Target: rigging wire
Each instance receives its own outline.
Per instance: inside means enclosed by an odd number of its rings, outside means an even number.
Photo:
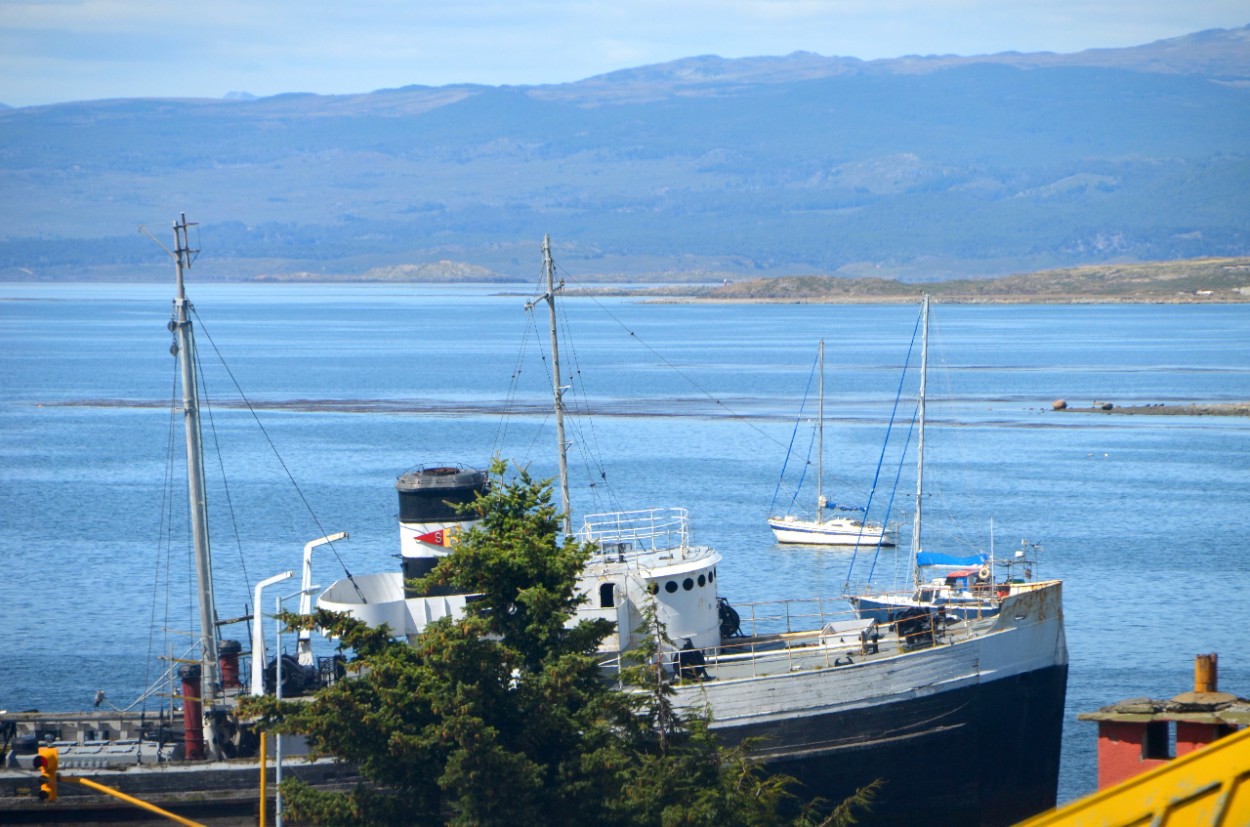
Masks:
[[[587,287],[582,287],[586,292],[586,297],[593,302],[632,339],[636,341],[662,364],[682,378],[693,388],[726,412],[732,418],[741,421],[770,443],[779,447],[786,447],[784,443],[767,431],[755,424],[749,416],[733,409],[709,390],[696,381],[679,367],[671,362],[614,314]],[[577,283],[573,280],[569,279],[570,283]]]
[[[177,394],[179,377],[178,364],[174,360],[167,430],[167,440],[154,574],[152,582],[152,592],[147,656],[145,660],[143,685],[152,685],[151,667],[157,661],[153,649],[159,617],[169,618],[171,599],[172,520],[174,489],[174,456],[177,444],[176,431]],[[164,605],[162,613],[158,615],[158,607],[162,584],[164,588]],[[148,693],[144,693],[140,700],[145,702]],[[164,681],[164,673],[156,681]]]
[[[594,505],[588,512],[607,510],[611,506],[603,506],[602,501],[617,503],[617,498],[608,478],[587,394],[575,337],[564,336],[561,340],[561,349],[571,367],[561,398],[567,414],[566,425],[573,433],[565,448],[574,447],[582,473],[589,482],[588,491]],[[555,388],[557,380],[563,383],[566,377],[553,377],[554,367],[546,350],[536,344],[541,340],[535,308],[537,302],[526,303],[527,324],[523,327],[522,346],[513,374],[502,417],[505,422],[523,411],[517,401],[520,377],[531,347],[535,350],[549,388]],[[543,409],[543,415],[522,455],[523,461],[538,451],[537,446],[555,413],[548,407]],[[562,303],[556,303],[556,324],[559,329],[568,331],[572,326]],[[546,272],[539,271],[535,292],[546,295]],[[501,451],[508,425],[503,424],[497,429],[496,452]]]
[[[245,406],[265,439],[278,463],[287,477],[323,539],[328,535],[306,497],[261,421],[250,399],[246,396],[237,380],[198,314],[192,305],[191,311],[199,324],[201,330],[217,356],[219,362],[229,377]],[[362,602],[368,603],[365,596],[341,557],[333,541],[326,543]],[[259,607],[254,607],[254,611],[259,611]]]
[[[945,528],[949,543],[982,554],[986,548],[983,539],[969,537],[968,527],[974,523],[966,519],[958,519],[947,504],[952,500],[944,496],[941,477],[928,481],[927,487],[931,490],[932,497],[926,496],[926,503],[932,499],[935,522],[941,522]],[[930,338],[934,345],[930,351],[936,355],[941,369],[932,375],[935,382],[940,384],[939,398],[944,397],[948,400],[958,400],[952,381],[954,371],[945,358],[949,349],[943,346],[945,329],[939,313],[936,319],[931,316]],[[948,465],[957,469],[967,469],[973,462],[965,435],[967,431],[963,426],[944,429],[949,438],[945,444],[954,447],[946,452],[954,455],[957,461]],[[963,485],[961,499],[972,502],[968,511],[983,511],[985,507],[979,500],[979,486]]]
[[[523,327],[521,342],[518,348],[503,406],[503,414],[498,422],[492,449],[492,456],[497,456],[501,453],[506,442],[511,419],[510,415],[517,403],[521,377],[523,373],[526,354],[530,345],[530,336],[532,331],[537,339],[537,332],[534,326],[531,313],[530,318],[531,324]]]
[[[776,512],[775,506],[784,480],[799,428],[802,422],[819,362],[819,355],[813,359],[813,364],[809,374],[803,397],[787,449],[786,454],[769,509],[770,514]],[[805,466],[795,489],[791,496],[789,508],[793,508],[804,480],[807,468],[810,464],[810,448],[811,442],[809,441],[808,458],[805,462]],[[814,433],[810,440],[814,442]]]
[[[201,407],[207,414],[210,432],[221,477],[227,512],[229,514],[234,537],[247,594],[251,594],[253,585],[246,568],[246,558],[243,552],[241,537],[230,493],[229,482],[225,469],[209,393],[198,349],[196,349],[195,356],[197,361],[195,375],[201,390],[199,397],[201,401]],[[219,619],[215,617],[214,622]]]
[[[578,456],[582,459],[584,472],[588,480],[592,498],[596,505],[593,511],[621,511],[622,507],[617,498],[614,490],[609,482],[593,414],[585,388],[576,337],[569,337],[567,351],[574,367],[569,376],[569,387],[573,392],[573,400],[578,406],[573,422],[573,428],[580,437]],[[562,303],[556,309],[563,322],[564,329],[571,330],[572,326]],[[553,266],[560,272],[561,281],[565,280],[563,268],[553,262]]]
[[[878,486],[879,480],[891,434],[903,393],[917,339],[920,334],[923,311],[915,323],[905,359],[882,446],[865,510],[869,509]],[[883,526],[887,525],[897,491],[902,469],[916,424],[919,411],[918,399],[910,427],[900,455],[890,495],[882,522]],[[869,580],[873,573],[883,545],[879,541],[875,547],[869,570]],[[857,543],[853,551],[846,579],[848,584],[860,549]]]

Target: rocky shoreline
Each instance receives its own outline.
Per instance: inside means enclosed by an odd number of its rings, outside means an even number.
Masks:
[[[1087,407],[1071,407],[1063,400],[1057,400],[1052,406],[1052,410],[1056,412],[1133,415],[1182,416],[1250,416],[1250,402],[1226,403],[1153,404],[1120,406],[1107,402],[1096,402]]]

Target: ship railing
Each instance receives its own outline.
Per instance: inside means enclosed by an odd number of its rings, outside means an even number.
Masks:
[[[854,620],[857,616],[841,598],[817,598],[753,602],[733,605],[739,616],[742,635],[750,637],[803,633],[818,630],[833,622]]]
[[[692,681],[736,679],[855,665],[867,658],[892,655],[951,642],[968,633],[967,622],[952,623],[895,621],[884,623],[860,618],[839,600],[816,598],[734,605],[741,618],[742,636],[723,638],[718,646],[686,649],[669,648],[656,655],[667,679],[679,684]],[[607,672],[617,672],[622,664],[619,656],[600,663]]]
[[[687,508],[673,507],[593,514],[586,516],[577,536],[580,541],[597,545],[601,557],[620,558],[635,554],[671,549],[683,557],[691,540]]]

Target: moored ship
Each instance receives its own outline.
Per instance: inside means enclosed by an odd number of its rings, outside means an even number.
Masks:
[[[957,618],[927,606],[884,621],[859,617],[841,595],[762,603],[728,603],[719,574],[722,553],[695,542],[689,514],[681,507],[588,514],[575,534],[595,548],[577,584],[584,600],[573,621],[597,617],[614,622],[616,631],[601,643],[605,678],[612,679],[623,653],[638,646],[639,620],[651,614],[666,632],[659,649],[679,707],[709,713],[712,730],[730,743],[759,738],[753,749],[771,768],[790,774],[804,784],[803,794],[837,802],[880,780],[866,824],[1007,825],[1055,805],[1068,663],[1060,580],[1025,583],[1003,597],[994,616]],[[554,284],[549,248],[545,240],[546,299],[552,307],[553,377],[564,514],[569,513],[562,398],[555,344]],[[454,595],[407,597],[391,605],[406,634],[419,634],[422,619]],[[345,580],[329,587],[317,605],[369,620],[381,607],[358,602]]]

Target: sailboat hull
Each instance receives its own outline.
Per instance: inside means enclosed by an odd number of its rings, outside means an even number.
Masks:
[[[802,520],[783,517],[770,519],[769,524],[778,543],[790,544],[845,546],[894,546],[893,541],[882,526],[870,523],[865,525],[859,521],[846,518],[836,518],[822,521]]]

